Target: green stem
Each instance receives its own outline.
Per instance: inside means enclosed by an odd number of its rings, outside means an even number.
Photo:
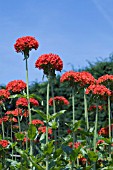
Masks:
[[[3,140],[5,137],[4,124],[3,120],[2,122],[2,136]],[[2,120],[2,108],[0,106],[0,110],[1,114],[0,112],[1,118]]]
[[[48,143],[48,124],[49,110],[49,85],[50,87],[49,82],[49,76],[48,78],[47,91],[47,103],[46,114],[47,118],[46,125],[46,146]],[[49,167],[47,166],[49,165],[48,156],[46,156],[46,170],[48,170]]]
[[[74,94],[74,87],[72,90],[72,103],[73,117],[73,127],[74,129],[75,117],[75,107]],[[73,132],[73,148],[74,150],[75,137],[75,132]],[[74,161],[72,161],[72,170],[74,170]],[[78,166],[78,162],[77,160],[77,164]]]
[[[29,87],[28,83],[29,85],[28,72],[28,66],[27,57],[24,53],[24,55],[26,62],[26,77],[27,91],[27,96],[28,106],[29,120],[30,125],[32,120],[31,114],[30,103],[29,91]],[[33,155],[33,142],[30,138],[30,155]]]
[[[4,126],[4,122],[2,120],[2,130],[3,140],[5,137]]]
[[[19,132],[21,132],[20,120],[19,115],[18,116],[18,122],[19,128]]]
[[[96,103],[96,111],[95,120],[95,124],[94,137],[94,152],[96,152],[96,146],[97,134],[97,130],[98,116],[98,103]],[[96,162],[94,162],[94,168],[92,169],[96,170]]]
[[[110,96],[108,96],[108,113],[109,127],[109,138],[111,142],[111,120],[110,107]],[[111,159],[111,146],[109,144],[109,156]]]
[[[85,115],[86,128],[87,132],[89,128],[89,126],[88,115],[87,104],[87,100],[85,92],[86,89],[84,89],[84,103]]]
[[[51,89],[53,102],[53,114],[57,113],[56,112],[56,110],[55,103],[54,96],[53,83],[51,79]],[[56,130],[55,128],[54,132],[55,146],[55,151],[56,149],[57,143],[57,139]],[[56,119],[53,120],[56,122]]]
[[[13,136],[12,127],[12,120],[11,122],[11,141],[13,144],[13,139],[12,134]],[[12,161],[13,159],[13,155],[14,151],[13,150],[13,145],[12,148]]]
[[[87,132],[89,130],[89,126],[88,115],[87,102],[87,97],[85,92],[86,90],[84,87],[84,104],[85,118],[86,126],[86,130]],[[86,147],[88,147],[89,139],[86,135]],[[86,160],[86,168],[88,164],[88,163]]]

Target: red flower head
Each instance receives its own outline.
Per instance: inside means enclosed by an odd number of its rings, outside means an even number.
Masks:
[[[96,105],[93,105],[89,107],[90,112],[91,111],[96,109]],[[104,109],[103,108],[101,105],[98,105],[98,108],[100,111]]]
[[[15,116],[22,115],[22,109],[18,108],[17,109],[9,111],[8,111],[4,114],[11,116]]]
[[[103,127],[105,128],[101,128],[98,133],[98,134],[104,136],[108,136],[109,132],[109,128],[107,127]]]
[[[35,125],[44,125],[44,122],[40,120],[36,119],[34,119],[34,121],[33,119],[31,123]]]
[[[43,69],[43,70],[46,75],[51,74],[49,73],[56,74],[54,73],[56,69],[56,71],[61,71],[63,67],[63,62],[59,56],[55,54],[49,53],[51,54],[44,54],[39,57],[35,64],[35,67],[39,69]]]
[[[96,79],[93,77],[91,73],[84,71],[82,72],[80,72],[80,82],[81,86],[89,85],[92,84],[96,83]]]
[[[58,105],[69,105],[69,102],[65,97],[61,96],[56,96],[55,98],[54,96],[55,103]],[[53,98],[50,98],[49,103],[50,106],[54,105],[53,104]]]
[[[0,89],[0,100],[8,99],[10,95],[10,94],[7,90],[3,89]]]
[[[104,75],[98,78],[97,83],[101,84],[99,83],[105,83],[109,81],[113,81],[113,75],[109,75],[108,74]]]
[[[96,144],[99,145],[106,142],[103,141],[105,140],[98,140]]]
[[[25,83],[21,80],[15,80],[10,82],[6,85],[6,89],[9,91],[14,92],[12,93],[17,93],[23,91],[26,87],[26,83]]]
[[[17,39],[15,45],[14,43],[14,47],[17,53],[21,52],[22,53],[27,54],[29,57],[29,51],[31,51],[33,49],[37,50],[37,49],[39,45],[38,41],[33,37],[31,36],[24,36],[26,37],[22,37]]]
[[[6,148],[8,146],[9,142],[6,140],[0,140],[0,145],[4,148]]]
[[[19,107],[19,106],[22,107],[28,107],[28,102],[26,98],[19,98],[16,102],[16,106]]]
[[[39,106],[39,104],[37,100],[33,98],[30,98],[30,104],[33,106]]]
[[[39,127],[38,130],[39,133],[46,133],[46,126],[41,126],[43,127]],[[48,134],[52,134],[52,129],[50,128],[48,128]]]
[[[90,85],[86,90],[86,94],[93,93],[91,94],[103,96],[106,95],[110,96],[111,95],[111,91],[104,86],[105,85],[93,84],[95,85]]]
[[[16,102],[16,106],[19,107],[20,106],[21,107],[25,107],[25,109],[28,105],[28,100],[25,98],[19,98]],[[33,98],[30,98],[30,102],[31,106],[38,106],[39,104],[37,100]]]
[[[74,148],[76,148],[76,149],[82,144],[79,142],[75,142],[74,144]],[[67,145],[71,148],[73,147],[73,143],[71,142]]]
[[[67,72],[66,72],[61,76],[60,80],[61,84],[63,82],[69,82],[70,84],[71,85],[72,85],[73,87],[74,83],[80,82],[80,73],[79,72],[69,71]]]

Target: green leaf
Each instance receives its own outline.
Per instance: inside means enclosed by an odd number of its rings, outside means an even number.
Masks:
[[[96,154],[94,151],[89,151],[88,154],[89,159],[94,162],[96,162],[98,158],[97,152]]]
[[[37,131],[36,127],[32,124],[29,125],[28,134],[28,138],[32,140],[36,137],[36,133]]]
[[[49,154],[49,156],[52,152],[54,148],[53,142],[55,141],[51,141],[45,146],[44,150],[44,154]]]
[[[80,119],[79,121],[77,121],[75,122],[73,127],[73,131],[76,132],[80,126],[82,122]]]
[[[18,140],[23,140],[24,138],[24,134],[20,133],[16,133],[15,135]]]
[[[64,151],[60,148],[56,149],[56,150],[53,156],[55,158],[59,157],[63,152]]]
[[[39,110],[36,110],[32,108],[31,110],[37,113],[45,120],[47,120],[47,116],[46,115],[43,111]]]
[[[67,110],[62,110],[57,113],[54,113],[51,117],[50,115],[50,120],[56,119],[58,117],[63,114],[65,114],[63,113]]]
[[[0,163],[0,170],[2,170],[2,163]]]

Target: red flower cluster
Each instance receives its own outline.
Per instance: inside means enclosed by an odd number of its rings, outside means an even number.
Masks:
[[[25,52],[28,51],[26,52],[33,50],[31,49],[35,49],[35,51],[38,47],[39,45],[38,41],[33,37],[31,36],[24,36],[26,37],[22,37],[17,39],[15,45],[14,43],[14,47],[17,53],[21,52]]]
[[[74,144],[74,148],[76,148],[76,149],[82,144],[79,142],[75,142]],[[73,147],[73,143],[71,142],[67,145],[71,148]]]
[[[25,98],[19,98],[16,102],[16,106],[19,107],[19,106],[22,107],[27,107],[28,105],[28,100]],[[37,100],[33,98],[30,98],[30,102],[31,106],[38,106],[39,104]]]
[[[72,133],[72,130],[68,129],[67,132],[68,134]]]
[[[106,142],[103,141],[105,140],[98,140],[96,144],[99,145]]]
[[[9,117],[7,116],[3,116],[5,117],[0,118],[0,124],[2,124],[2,122],[7,122]]]
[[[33,98],[30,98],[30,104],[33,106],[39,106],[39,104],[37,100]]]
[[[93,105],[89,107],[90,112],[91,111],[96,109],[96,105]],[[100,111],[104,109],[103,108],[101,105],[98,105],[98,108]]]
[[[91,73],[84,71],[82,72],[80,72],[80,85],[83,86],[88,84],[91,85],[89,84],[93,84],[97,81],[96,80],[92,75]]]
[[[102,96],[107,95],[111,95],[111,91],[104,86],[105,85],[93,84],[95,85],[90,85],[86,90],[86,94],[90,94],[88,93],[92,92],[92,94],[97,95],[101,95]]]
[[[39,133],[46,133],[46,126],[41,126],[43,127],[39,127],[38,130]],[[52,134],[52,129],[50,128],[48,128],[48,134]]]
[[[15,93],[18,92],[20,92],[26,88],[26,83],[25,83],[21,80],[15,80],[10,82],[6,85],[6,89],[9,91],[11,91]]]
[[[70,83],[71,84],[75,83],[76,82],[80,82],[80,73],[79,72],[69,71],[67,72],[66,72],[61,76],[60,81],[61,83],[66,81]]]
[[[10,94],[6,89],[0,89],[0,99],[5,99],[9,98]]]
[[[6,148],[8,146],[9,142],[6,140],[0,140],[0,145],[4,148]]]
[[[85,165],[87,160],[85,157],[81,157],[83,158],[79,158],[79,160],[80,164]]]
[[[35,67],[39,69],[43,69],[45,74],[49,74],[47,73],[54,71],[52,70],[61,71],[63,67],[63,62],[59,56],[55,54],[49,53],[51,54],[44,54],[39,57],[35,64]]]
[[[65,97],[61,96],[56,96],[55,98],[54,96],[55,103],[59,105],[69,105],[69,102]],[[53,98],[50,98],[49,103],[50,106],[54,105],[53,104]]]
[[[22,109],[18,108],[17,109],[9,111],[8,111],[4,114],[11,116],[15,116],[22,115]]]
[[[36,119],[34,119],[34,121],[33,119],[31,123],[35,125],[44,125],[44,122],[40,120]]]
[[[108,74],[104,75],[98,78],[97,83],[100,83],[98,84],[108,81],[113,81],[113,75],[109,75]]]
[[[108,127],[104,127],[99,130],[98,134],[104,136],[108,136],[109,130],[109,128]]]

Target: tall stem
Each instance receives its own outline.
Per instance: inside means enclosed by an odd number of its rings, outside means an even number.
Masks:
[[[98,103],[96,103],[96,111],[95,120],[95,124],[94,137],[94,152],[96,152],[96,145],[97,133],[97,129],[98,115]],[[92,169],[96,170],[96,162],[94,162],[94,168]]]
[[[49,76],[48,78],[47,91],[47,103],[46,114],[47,118],[46,123],[46,146],[48,143],[48,124],[49,110],[49,85],[50,87],[49,80]],[[49,165],[48,156],[46,156],[46,170],[48,170],[49,167],[47,166]]]
[[[3,140],[5,137],[4,126],[4,122],[2,120],[2,130]]]
[[[53,83],[51,79],[51,89],[53,102],[53,113],[56,113],[56,109],[55,104],[54,96]],[[56,128],[54,131],[55,146],[55,150],[56,149],[57,137],[56,132]],[[56,122],[56,119],[53,120]]]
[[[73,127],[74,129],[75,117],[75,107],[74,94],[74,87],[72,90],[72,103],[73,117]],[[73,150],[74,148],[75,136],[75,132],[73,132]],[[74,161],[72,161],[72,170],[74,170]]]
[[[108,96],[108,113],[109,127],[109,138],[111,142],[111,120],[110,107],[110,96]],[[109,144],[109,156],[111,159],[111,146]]]
[[[86,128],[87,132],[89,128],[89,126],[88,115],[87,104],[87,100],[85,92],[86,89],[84,87],[84,103],[85,115]]]
[[[28,63],[26,54],[24,54],[24,56],[26,63],[26,77],[27,91],[27,96],[28,106],[29,120],[30,125],[32,120],[31,115],[30,103],[29,92],[29,87],[28,83],[29,85],[28,72]],[[33,155],[33,142],[34,141],[30,140],[30,155]]]
[[[2,122],[2,136],[3,140],[5,137],[4,124],[3,120]],[[2,108],[0,106],[0,110],[1,120],[2,118]]]

